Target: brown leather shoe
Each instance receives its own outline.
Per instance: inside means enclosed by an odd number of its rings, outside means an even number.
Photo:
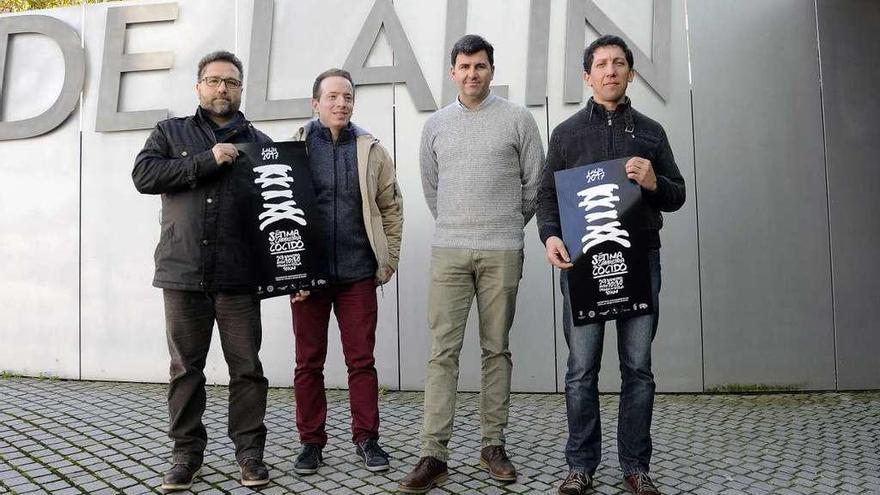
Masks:
[[[516,470],[507,455],[503,446],[491,445],[481,449],[480,466],[489,472],[490,477],[498,481],[509,482],[516,481],[517,477]]]
[[[625,477],[624,480],[625,487],[634,495],[662,495],[656,487],[647,473],[637,473]]]
[[[445,481],[448,477],[447,463],[440,460],[434,457],[428,456],[421,458],[410,473],[399,482],[399,491],[403,493],[419,494],[423,494],[427,492],[435,486]]]

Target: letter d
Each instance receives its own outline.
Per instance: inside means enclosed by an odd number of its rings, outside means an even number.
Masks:
[[[0,122],[0,141],[28,138],[44,134],[58,127],[71,113],[76,108],[84,84],[85,68],[85,55],[81,45],[80,37],[74,29],[56,18],[42,15],[24,15],[4,18],[0,19],[0,102],[2,102],[3,86],[9,37],[14,34],[23,33],[38,33],[49,37],[59,45],[64,59],[65,73],[63,85],[60,93],[50,108],[38,116],[11,122]]]

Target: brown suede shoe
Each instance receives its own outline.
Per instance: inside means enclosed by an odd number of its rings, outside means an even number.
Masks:
[[[503,446],[491,445],[481,449],[480,466],[489,472],[490,477],[498,481],[509,482],[516,481],[517,477],[516,470],[507,455]]]
[[[647,473],[638,473],[624,477],[624,486],[634,495],[662,495],[656,487]]]
[[[427,492],[435,486],[447,480],[448,474],[447,463],[440,460],[434,457],[427,456],[421,458],[410,473],[399,482],[399,491],[403,493],[419,494],[423,494]]]

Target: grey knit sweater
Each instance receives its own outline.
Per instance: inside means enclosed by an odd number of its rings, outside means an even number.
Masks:
[[[535,212],[535,196],[545,154],[536,122],[527,109],[491,94],[473,111],[457,101],[433,113],[423,128],[420,155],[421,179],[427,204],[436,221],[433,246],[440,247],[493,250],[515,250],[523,248],[523,228]]]

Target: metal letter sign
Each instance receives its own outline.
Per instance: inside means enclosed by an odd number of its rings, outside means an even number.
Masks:
[[[268,84],[269,66],[274,10],[274,0],[255,0],[253,8],[253,18],[251,30],[251,41],[249,61],[249,71],[247,87],[245,105],[249,119],[253,121],[275,120],[312,117],[311,98],[298,98],[278,100],[268,100]]]
[[[354,80],[361,84],[405,83],[416,107],[420,111],[434,111],[437,106],[398,17],[390,0],[376,0],[342,68],[351,73]],[[383,67],[366,67],[365,63],[383,25],[389,43],[394,54],[395,65]]]
[[[128,54],[124,53],[125,33],[127,24],[177,20],[178,4],[172,3],[134,6],[116,7],[107,9],[103,58],[95,130],[101,132],[152,128],[157,122],[166,118],[168,114],[167,109],[142,111],[118,112],[118,105],[121,74],[127,72],[169,69],[173,66],[173,52],[157,52]]]
[[[599,33],[616,35],[626,40],[633,53],[635,67],[637,72],[654,91],[664,100],[668,97],[670,82],[671,0],[654,0],[653,14],[652,52],[650,57],[643,53],[609,17],[591,0],[568,0],[565,56],[564,103],[580,103],[583,98],[584,85],[583,80],[583,61],[582,56],[585,44],[584,20],[592,25]]]
[[[11,35],[21,33],[37,33],[47,36],[57,43],[64,59],[65,73],[63,85],[60,93],[50,108],[38,116],[11,122],[0,122],[0,140],[24,139],[44,134],[59,126],[77,106],[84,83],[85,67],[85,57],[80,38],[74,29],[56,18],[40,15],[24,15],[0,19],[0,104],[2,100],[8,42]]]
[[[125,72],[171,69],[174,57],[172,52],[124,54],[125,34],[127,24],[177,20],[178,4],[173,2],[107,8],[104,44],[95,128],[99,132],[151,128],[158,121],[167,117],[168,110],[119,112],[120,76]],[[391,0],[375,0],[343,65],[352,75],[357,84],[405,83],[418,111],[434,111],[437,105]],[[667,99],[670,90],[671,0],[653,0],[653,30],[650,56],[641,51],[607,15],[591,0],[567,0],[563,99],[565,103],[581,103],[584,91],[582,57],[585,41],[585,20],[598,32],[618,35],[630,42],[637,73],[663,100]],[[60,46],[65,61],[65,77],[62,92],[51,108],[39,116],[14,122],[0,122],[0,140],[21,139],[46,133],[60,125],[75,108],[84,84],[85,58],[77,33],[63,22],[47,16],[25,15],[0,18],[0,98],[2,94],[8,39],[12,34],[30,32],[47,35]],[[312,115],[310,97],[268,100],[269,57],[271,48],[274,0],[254,0],[249,61],[250,76],[244,104],[252,121],[305,118]],[[543,106],[547,91],[551,0],[529,0],[528,46],[525,88],[525,104]],[[446,22],[443,42],[448,55],[454,42],[467,32],[468,0],[446,0]],[[366,67],[366,61],[382,28],[385,32],[394,56],[394,66]],[[457,89],[448,74],[449,61],[447,54],[444,59],[441,105],[455,100]],[[491,86],[496,94],[506,97],[508,86]]]

